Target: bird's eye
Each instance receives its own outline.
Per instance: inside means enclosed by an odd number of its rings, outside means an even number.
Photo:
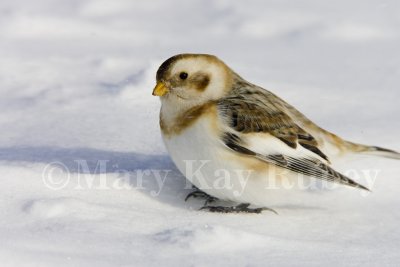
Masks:
[[[180,78],[180,79],[184,80],[187,79],[188,75],[189,74],[185,72],[181,72],[179,76]]]

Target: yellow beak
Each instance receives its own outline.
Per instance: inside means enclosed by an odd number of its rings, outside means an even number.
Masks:
[[[160,82],[158,82],[154,89],[152,93],[152,95],[157,96],[163,96],[169,92],[168,88],[166,87],[164,83]]]

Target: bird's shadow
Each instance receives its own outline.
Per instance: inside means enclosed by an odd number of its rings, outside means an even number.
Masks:
[[[115,174],[111,179],[120,176],[128,183],[132,194],[141,193],[151,198],[172,206],[184,209],[199,209],[202,205],[204,201],[194,199],[189,202],[185,202],[185,197],[193,190],[192,186],[178,170],[168,155],[154,155],[132,152],[123,152],[102,150],[90,148],[73,148],[51,147],[44,146],[34,147],[21,146],[17,147],[0,147],[0,161],[12,163],[44,163],[43,172],[45,171],[46,166],[54,166],[58,167],[62,166],[63,171],[67,171],[72,174],[82,173],[85,174]],[[280,208],[289,209],[307,208],[302,205],[298,206],[280,206]],[[107,187],[111,190],[121,190],[121,188]],[[96,190],[96,184],[93,188],[88,187],[87,190]],[[312,205],[309,209],[316,209]],[[37,182],[43,183],[43,180]]]
[[[88,148],[73,148],[51,147],[41,146],[43,147],[6,147],[0,148],[0,161],[14,163],[20,162],[37,163],[41,163],[47,166],[53,165],[58,166],[63,166],[64,171],[67,171],[73,174],[80,173],[100,174],[101,173],[123,175],[132,189],[133,193],[139,192],[144,194],[161,202],[182,208],[189,208],[184,201],[185,196],[192,191],[190,186],[183,175],[179,172],[171,160],[167,155],[151,155],[133,152],[120,152],[103,150]]]

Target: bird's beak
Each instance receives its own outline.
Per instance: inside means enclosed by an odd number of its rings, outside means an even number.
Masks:
[[[168,88],[166,86],[163,82],[157,82],[157,84],[154,89],[152,93],[153,96],[163,96],[169,92]]]

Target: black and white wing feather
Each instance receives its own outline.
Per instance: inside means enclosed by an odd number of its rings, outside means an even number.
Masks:
[[[325,153],[319,148],[319,145],[315,138],[300,127],[296,123],[287,113],[284,108],[272,93],[249,84],[241,84],[241,86],[232,90],[231,94],[223,98],[218,101],[218,110],[222,121],[225,127],[224,133],[221,137],[222,142],[230,149],[238,153],[257,158],[263,161],[289,170],[293,172],[328,181],[368,190],[368,189],[336,171],[329,166],[329,160]]]

